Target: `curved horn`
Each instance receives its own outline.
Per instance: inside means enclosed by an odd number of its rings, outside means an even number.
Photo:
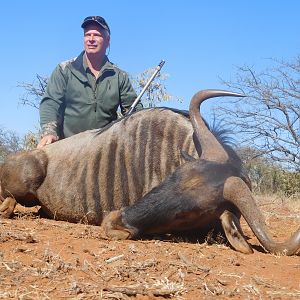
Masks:
[[[263,247],[268,251],[272,253],[277,254],[292,255],[296,253],[300,250],[300,227],[287,241],[280,243],[276,242],[272,240],[264,222],[264,218],[255,202],[255,201],[250,191],[245,182],[241,179],[237,177],[230,177],[225,181],[223,193],[224,198],[234,204],[238,208],[248,224],[252,231],[258,239]]]
[[[199,141],[202,150],[201,154],[197,149],[200,158],[211,161],[216,161],[222,163],[226,162],[228,160],[228,156],[226,152],[221,145],[214,136],[208,129],[205,124],[201,116],[200,111],[200,107],[201,103],[210,98],[224,96],[244,97],[244,95],[227,91],[217,90],[204,90],[200,91],[193,96],[190,104],[189,111],[191,120],[196,137]]]

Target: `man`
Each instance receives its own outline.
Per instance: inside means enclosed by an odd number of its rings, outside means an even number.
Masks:
[[[109,61],[106,55],[106,51],[110,44],[110,29],[106,21],[100,16],[86,17],[81,26],[84,31],[84,51],[75,59],[59,64],[53,72],[48,82],[46,91],[41,101],[40,108],[40,119],[42,131],[42,137],[38,147],[39,148],[63,138],[67,137],[86,130],[103,127],[117,118],[117,110],[119,106],[123,115],[126,113],[136,98],[136,94],[130,82],[127,74],[118,68]],[[137,109],[142,108],[142,104],[138,103]]]

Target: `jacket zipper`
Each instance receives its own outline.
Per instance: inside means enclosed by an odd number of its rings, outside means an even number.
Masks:
[[[97,96],[97,90],[98,86],[97,82],[99,79],[107,69],[103,70],[101,74],[99,74],[97,78],[94,78],[93,97],[94,95],[94,112],[97,112],[97,102],[96,98],[97,100],[96,94]],[[110,82],[109,84],[109,90],[110,88]]]
[[[94,86],[93,88],[94,104],[94,112],[97,112],[97,99],[96,101],[97,97],[96,98],[97,90],[97,86],[98,88],[97,83],[97,79],[95,78]]]

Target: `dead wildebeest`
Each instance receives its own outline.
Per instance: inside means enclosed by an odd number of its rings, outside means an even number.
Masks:
[[[240,161],[229,155],[206,127],[199,112],[201,103],[208,98],[225,95],[219,91],[202,91],[193,96],[190,106],[190,116],[196,136],[203,151],[199,153],[200,159],[191,158],[190,161],[180,166],[158,186],[154,188],[140,200],[131,206],[112,212],[104,218],[103,225],[108,236],[114,239],[122,239],[131,238],[145,234],[167,233],[194,229],[198,229],[209,224],[221,223],[228,240],[235,249],[245,253],[253,253],[252,249],[245,239],[241,230],[238,218],[241,213],[253,232],[265,249],[271,253],[293,255],[300,249],[300,227],[288,241],[281,243],[277,243],[272,240],[268,232],[262,215],[252,196],[250,189],[242,178]]]
[[[198,157],[193,140],[193,128],[187,115],[181,112],[163,108],[155,108],[140,111],[122,119],[103,129],[88,131],[57,142],[47,146],[42,149],[11,155],[0,168],[0,213],[4,217],[9,217],[12,213],[17,202],[25,206],[41,205],[42,212],[52,218],[74,222],[83,222],[100,225],[106,213],[134,203],[152,189],[159,184],[183,162],[181,151],[193,157]]]

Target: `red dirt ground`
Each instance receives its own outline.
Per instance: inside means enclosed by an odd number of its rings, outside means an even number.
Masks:
[[[149,240],[127,241],[109,241],[104,238],[100,227],[81,224],[74,224],[40,218],[29,210],[19,207],[16,216],[9,220],[0,220],[0,299],[136,299],[140,300],[161,299],[300,299],[300,254],[291,257],[274,255],[265,253],[245,222],[241,221],[244,232],[255,249],[255,254],[245,255],[232,250],[219,236],[212,238],[210,234],[205,239],[200,237],[198,241],[181,237],[166,236]],[[299,227],[300,213],[300,200],[257,197],[257,201],[264,213],[268,225],[276,240],[283,240],[288,237]]]

